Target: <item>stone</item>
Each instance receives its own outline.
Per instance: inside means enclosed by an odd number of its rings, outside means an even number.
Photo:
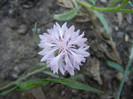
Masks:
[[[27,26],[25,25],[21,25],[17,32],[20,34],[26,34],[27,28]]]

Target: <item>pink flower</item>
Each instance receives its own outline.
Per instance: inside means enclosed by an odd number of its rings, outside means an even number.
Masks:
[[[85,42],[88,40],[85,38],[83,38],[84,34],[84,31],[80,36],[80,30],[79,30],[75,32],[75,28],[76,27],[72,26],[69,28],[66,27],[67,23],[64,23],[62,26],[62,28],[57,22],[53,27],[53,28],[47,30],[48,33],[43,33],[43,35],[39,35],[40,39],[41,39],[40,42],[39,47],[43,48],[43,50],[38,53],[43,56],[41,60],[41,62],[45,61],[46,62],[48,67],[54,72],[52,73],[57,73],[58,75],[58,69],[64,76],[65,71],[68,71],[70,75],[74,75],[74,70],[75,68],[79,70],[81,70],[80,69],[79,65],[83,65],[82,64],[81,62],[85,62],[85,57],[88,57],[90,55],[86,50],[90,47],[85,44]]]

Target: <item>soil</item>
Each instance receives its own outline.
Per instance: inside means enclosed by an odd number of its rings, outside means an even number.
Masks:
[[[105,94],[101,94],[85,91],[73,89],[61,84],[51,83],[44,87],[40,86],[27,91],[14,91],[0,98],[1,99],[114,99],[115,96],[118,90],[121,78],[121,73],[117,70],[108,67],[106,61],[108,60],[116,62],[125,68],[126,63],[127,64],[133,38],[133,14],[127,13],[104,12],[103,13],[109,24],[111,33],[111,35],[109,38],[105,33],[105,31],[102,25],[98,19],[92,20],[85,22],[80,23],[75,21],[77,19],[73,19],[68,22],[68,26],[75,25],[76,29],[80,29],[81,31],[85,31],[85,37],[88,38],[87,44],[90,45],[89,51],[91,55],[87,60],[82,67],[80,71],[75,70],[75,75],[81,74],[84,76],[78,80],[81,82],[96,88],[99,89],[104,90]],[[38,47],[35,41],[33,34],[33,30],[35,22],[38,22],[37,29],[37,35],[42,34],[40,33],[46,32],[47,29],[52,27],[55,22],[57,22],[62,25],[64,22],[57,21],[53,19],[54,14],[61,13],[67,10],[66,9],[58,5],[56,0],[0,0],[0,85],[1,87],[21,77],[27,73],[33,66],[40,62],[41,57],[37,54],[40,49]],[[125,84],[122,92],[121,99],[133,99],[133,78],[132,74],[130,74]],[[41,73],[34,76],[34,77],[45,78],[50,76]],[[104,3],[99,1],[98,5],[107,6],[108,2]]]

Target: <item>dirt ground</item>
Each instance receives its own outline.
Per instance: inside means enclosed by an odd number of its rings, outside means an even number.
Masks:
[[[75,70],[76,74],[81,74],[84,76],[78,80],[82,82],[98,89],[104,90],[105,94],[99,94],[86,91],[78,90],[73,89],[61,84],[51,83],[45,87],[41,86],[32,89],[27,91],[14,91],[6,95],[7,96],[0,97],[0,99],[114,99],[115,95],[118,90],[121,78],[121,73],[117,70],[111,68],[107,66],[106,62],[107,60],[114,61],[123,66],[124,69],[127,63],[131,46],[131,43],[133,39],[133,14],[127,13],[117,13],[113,12],[109,13],[105,12],[103,13],[109,24],[111,33],[111,38],[108,37],[104,34],[105,32],[103,27],[99,20],[95,18],[91,20],[93,16],[89,16],[90,20],[83,22],[78,22],[82,19],[73,19],[68,22],[68,26],[75,25],[76,29],[81,29],[81,32],[85,30],[85,35],[88,39],[87,43],[90,47],[89,52],[92,54],[87,59],[86,63],[82,66],[80,71]],[[47,31],[46,30],[47,28],[51,28],[55,22],[62,24],[64,23],[53,19],[54,14],[61,13],[67,10],[65,8],[61,7],[57,4],[57,0],[0,0],[0,85],[1,87],[15,80],[24,75],[35,65],[40,62],[41,57],[37,54],[40,49],[38,47],[33,36],[33,28],[36,21],[38,23],[37,30],[37,35]],[[125,84],[122,92],[121,99],[133,99],[133,74],[130,74]],[[49,76],[41,73],[34,77],[45,78]],[[98,5],[106,6],[108,3],[101,2],[102,0],[98,2]]]

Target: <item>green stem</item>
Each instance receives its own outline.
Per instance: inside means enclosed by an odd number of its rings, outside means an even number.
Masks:
[[[133,10],[121,9],[116,11],[118,12],[122,12],[133,13]]]
[[[116,99],[119,99],[120,97],[121,92],[126,78],[128,73],[128,71],[132,62],[132,59],[130,59],[126,67],[126,69],[123,76],[122,81],[121,81],[119,89],[117,94]]]
[[[41,68],[35,71],[31,72],[17,80],[13,82],[12,82],[5,86],[1,88],[0,87],[0,91],[1,91],[15,84],[17,84],[23,80],[31,76],[32,75],[36,74],[45,70],[47,67],[42,67],[44,68]]]
[[[126,66],[126,70],[125,68],[124,74],[122,78],[122,81],[121,81],[119,89],[117,94],[116,99],[119,99],[121,94],[122,89],[126,78],[128,74],[128,72],[132,62],[133,52],[133,43],[132,45],[131,52],[129,58],[128,64]]]
[[[78,3],[85,7],[89,9],[100,11],[113,12],[133,12],[133,10],[124,10],[126,9],[122,10],[121,8],[122,8],[127,4],[129,0],[127,0],[123,1],[121,5],[117,7],[113,8],[101,8],[93,6],[91,6],[91,5],[81,1],[77,0],[76,0]]]
[[[37,24],[36,22],[33,30],[33,33],[36,43],[39,44],[39,40],[36,33],[37,29]]]
[[[127,2],[129,3],[131,7],[133,7],[133,3],[132,5],[131,1]]]
[[[111,7],[119,1],[120,0],[116,0],[112,2],[107,8],[110,8]]]
[[[119,6],[115,8],[120,9],[124,8],[129,1],[130,0],[123,0],[122,4]]]

